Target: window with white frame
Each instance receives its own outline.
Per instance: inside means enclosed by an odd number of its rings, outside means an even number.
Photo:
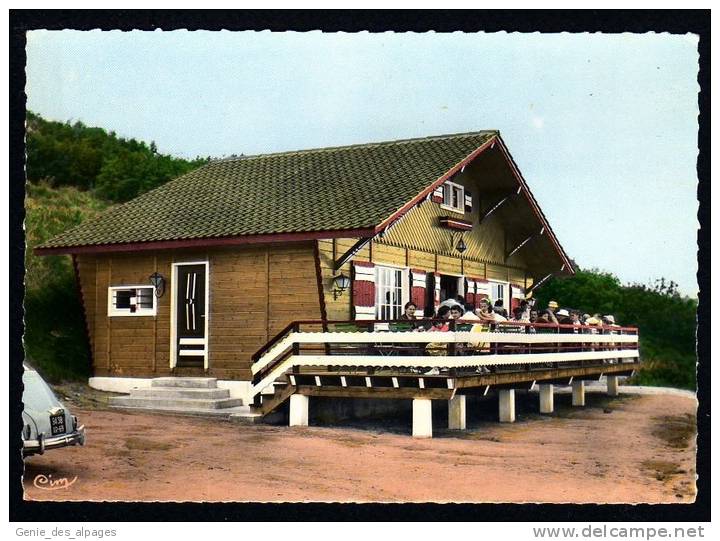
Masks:
[[[504,306],[507,310],[508,303],[505,295],[509,292],[508,283],[490,282],[491,297],[493,304],[498,300],[503,300]]]
[[[108,288],[108,316],[152,316],[156,315],[156,299],[153,286],[112,286]]]
[[[443,207],[456,212],[464,213],[465,207],[464,187],[458,184],[451,182],[446,182],[443,186],[443,201],[442,205]]]
[[[399,268],[393,268],[376,266],[376,319],[385,320],[391,320],[399,318],[403,311],[403,278],[404,270]]]

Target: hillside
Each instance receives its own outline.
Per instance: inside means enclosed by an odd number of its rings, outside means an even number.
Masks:
[[[26,212],[25,226],[26,238],[25,265],[25,332],[24,339],[27,359],[53,381],[83,379],[89,375],[89,357],[84,322],[70,256],[36,257],[31,250],[46,240],[94,216],[116,203],[130,199],[206,163],[207,159],[186,160],[158,153],[154,144],[119,137],[100,128],[87,127],[79,121],[73,124],[48,121],[29,111],[27,118],[27,177],[25,206]]]

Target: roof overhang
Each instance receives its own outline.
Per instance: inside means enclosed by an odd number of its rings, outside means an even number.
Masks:
[[[499,135],[495,135],[427,187],[410,201],[376,227],[376,234],[384,233],[400,220],[413,208],[428,198],[436,188],[462,171],[484,152],[496,149],[500,152],[507,167],[513,176],[517,190],[516,195],[524,200],[538,221],[538,230],[547,237],[560,260],[560,266],[551,274],[575,274],[573,266],[549,224],[502,139]]]
[[[91,245],[68,247],[56,247],[36,248],[33,252],[37,255],[86,254],[120,252],[129,252],[155,250],[204,247],[214,247],[299,242],[322,239],[337,238],[371,237],[376,234],[375,228],[323,231],[299,232],[228,237],[187,239],[135,243]]]

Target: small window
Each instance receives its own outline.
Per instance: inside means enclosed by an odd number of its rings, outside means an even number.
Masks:
[[[114,286],[108,288],[108,316],[152,316],[156,315],[156,299],[153,286]]]
[[[442,206],[450,210],[461,213],[465,213],[465,201],[464,186],[450,182],[446,182],[443,186],[443,201]]]

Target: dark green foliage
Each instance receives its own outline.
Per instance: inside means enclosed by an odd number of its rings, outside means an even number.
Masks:
[[[681,296],[674,281],[667,283],[664,279],[658,280],[653,287],[638,284],[624,285],[613,275],[605,272],[578,269],[573,277],[551,279],[540,287],[535,295],[541,307],[545,307],[550,300],[555,300],[563,307],[574,308],[590,314],[613,315],[618,323],[624,326],[638,326],[641,337],[641,353],[645,366],[635,378],[636,383],[652,385],[669,385],[695,390],[696,380],[695,353],[697,300]]]
[[[96,215],[114,202],[126,201],[206,163],[202,158],[190,161],[158,154],[154,142],[149,145],[132,139],[125,140],[100,128],[90,128],[79,122],[73,124],[47,121],[29,111],[27,118],[27,172],[26,223],[25,329],[24,341],[27,359],[51,381],[82,379],[89,376],[90,363],[84,318],[70,256],[36,256],[31,252],[34,247]]]
[[[96,215],[107,207],[108,203],[98,199],[88,192],[80,191],[74,187],[52,188],[47,183],[27,184],[26,207],[25,297],[24,301],[26,329],[24,339],[27,359],[48,378],[53,382],[85,378],[89,375],[90,364],[84,320],[70,256],[37,257],[32,252],[33,248],[47,239]]]
[[[28,111],[27,122],[27,174],[30,181],[46,180],[54,186],[75,186],[81,189],[96,191],[99,196],[115,202],[126,201],[136,196],[207,163],[207,159],[197,159],[190,161],[157,153],[154,141],[149,146],[140,140],[118,138],[113,131],[109,133],[100,128],[90,128],[79,122],[73,124],[48,121]]]

